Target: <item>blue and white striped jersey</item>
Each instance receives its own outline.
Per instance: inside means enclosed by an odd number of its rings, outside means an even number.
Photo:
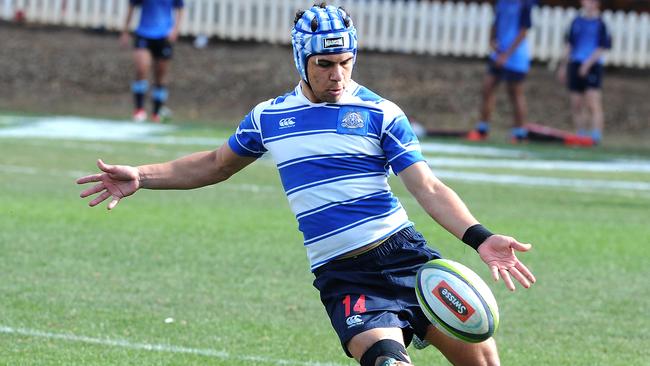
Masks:
[[[396,174],[416,162],[423,160],[418,141],[410,126],[408,119],[398,106],[351,80],[346,92],[338,103],[312,103],[303,95],[299,84],[292,92],[259,104],[245,117],[228,143],[232,150],[241,156],[259,157],[269,151],[276,165],[291,208],[297,219],[312,270],[343,254],[386,237],[405,227],[412,225],[399,201],[392,193],[387,182],[390,168]]]

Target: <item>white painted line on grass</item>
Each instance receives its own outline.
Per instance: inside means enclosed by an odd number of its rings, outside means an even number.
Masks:
[[[234,354],[225,351],[210,349],[204,349],[170,345],[164,344],[154,344],[131,342],[127,340],[119,339],[115,339],[97,338],[70,334],[54,333],[30,329],[0,326],[0,333],[14,335],[33,337],[83,343],[145,351],[170,353],[177,354],[188,354],[221,359],[225,360],[257,362],[278,365],[317,366],[347,366],[347,364],[311,361],[303,361],[283,359],[278,359],[261,356]]]
[[[492,157],[507,157],[518,158],[531,155],[531,153],[527,151],[516,149],[508,149],[492,147],[478,146],[471,146],[460,144],[444,143],[422,142],[420,144],[422,152],[427,153],[443,153],[461,155],[481,156]]]
[[[535,177],[515,175],[497,174],[493,174],[470,172],[435,170],[434,174],[440,178],[473,182],[482,182],[496,184],[527,186],[559,187],[572,188],[578,190],[586,190],[609,189],[627,191],[631,190],[638,191],[650,191],[650,183],[634,181],[600,180],[592,179],[559,178],[551,177]]]
[[[574,161],[552,160],[529,160],[525,159],[519,160],[493,159],[442,158],[427,158],[427,163],[435,169],[435,167],[450,167],[457,168],[461,167],[468,168],[496,168],[526,170],[577,171],[600,172],[621,172],[650,173],[650,161],[619,160],[613,161]]]

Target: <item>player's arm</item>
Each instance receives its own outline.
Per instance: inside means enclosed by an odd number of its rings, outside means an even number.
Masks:
[[[490,29],[490,35],[489,37],[490,47],[492,51],[498,52],[498,47],[499,47],[496,35],[496,23],[493,23]]]
[[[598,61],[604,54],[606,50],[607,49],[605,49],[601,47],[597,47],[590,55],[580,66],[580,71],[579,69],[580,76],[585,77],[586,77],[589,72],[589,71],[594,64],[598,62]]]
[[[130,2],[128,8],[124,24],[123,29],[120,35],[120,42],[123,46],[127,46],[129,41],[130,24],[131,24],[132,19],[135,5],[134,4]]]
[[[606,26],[601,22],[599,33],[598,46],[583,63],[579,71],[581,76],[586,76],[593,65],[599,61],[604,54],[611,46],[611,38],[608,33]]]
[[[174,25],[171,32],[170,31],[169,40],[174,43],[177,39],[179,34],[181,21],[182,21],[183,12],[183,8],[182,6],[178,6],[174,8]]]
[[[559,82],[564,83],[566,82],[567,67],[569,60],[569,56],[571,52],[571,43],[565,42],[558,64],[556,72],[556,75]]]
[[[519,30],[514,40],[506,50],[498,56],[497,61],[497,65],[501,66],[505,64],[510,57],[524,40],[526,39],[528,33],[528,29],[532,27],[531,14],[532,9],[530,4],[527,4],[521,11],[519,22]]]
[[[514,251],[527,251],[531,248],[531,244],[524,244],[511,237],[491,233],[481,226],[471,213],[465,204],[456,193],[437,178],[431,171],[425,162],[420,161],[411,165],[400,172],[400,177],[409,191],[423,208],[431,217],[448,231],[467,244],[475,248],[484,262],[488,265],[495,280],[503,278],[507,288],[514,292],[515,287],[510,275],[527,288],[536,281],[534,276],[522,262],[515,256]]]
[[[456,193],[437,178],[425,162],[421,161],[413,164],[399,173],[404,184],[409,191],[416,199],[420,205],[431,217],[448,231],[458,238],[462,238],[467,228],[478,223],[464,203]]]
[[[107,199],[111,198],[107,209],[113,209],[122,198],[128,197],[140,189],[190,189],[215,184],[225,180],[254,161],[255,157],[243,157],[234,153],[228,145],[225,144],[216,150],[212,151],[197,152],[172,161],[135,167],[122,165],[111,165],[99,160],[97,166],[103,172],[82,177],[77,180],[78,184],[97,182],[95,186],[84,190],[81,194],[82,198],[98,193],[100,194],[89,202],[90,207],[95,206]]]
[[[239,156],[231,150],[227,143],[217,149],[212,151],[197,152],[175,160],[163,163],[138,166],[139,178],[142,188],[153,189],[193,189],[218,183],[227,179],[257,159]]]

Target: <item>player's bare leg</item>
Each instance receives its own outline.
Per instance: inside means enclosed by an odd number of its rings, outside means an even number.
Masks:
[[[489,122],[491,119],[492,114],[494,109],[496,97],[496,90],[498,86],[498,80],[493,74],[487,74],[484,79],[482,89],[482,102],[480,112],[480,118],[482,121]]]
[[[496,97],[496,90],[498,86],[498,80],[493,74],[487,74],[484,78],[482,86],[482,98],[479,116],[480,117],[479,121],[473,130],[471,130],[467,137],[472,141],[478,141],[483,140],[487,137],[489,130],[489,124],[494,108]]]
[[[410,359],[405,349],[402,331],[400,328],[375,328],[361,333],[355,336],[348,342],[347,346],[348,350],[357,361],[357,362],[361,363],[364,355],[369,349],[379,341],[388,339],[398,342],[403,350],[401,356],[409,362],[396,360],[394,363],[389,363],[389,365],[400,366],[411,366]],[[391,357],[381,356],[376,359],[374,366],[383,366],[385,362],[391,359]]]
[[[435,347],[454,365],[473,366],[493,366],[500,365],[500,361],[495,341],[491,338],[481,343],[470,343],[461,341],[446,335],[431,325],[427,331],[426,340]]]
[[[160,122],[160,113],[162,108],[167,100],[168,92],[166,87],[167,81],[167,77],[170,66],[170,59],[157,59],[154,63],[154,86],[152,94],[153,104],[154,102],[152,113],[152,121],[156,122]]]
[[[602,104],[602,100],[601,91],[598,89],[588,89],[585,93],[585,103],[590,115],[590,120],[591,136],[595,143],[599,143],[602,137],[602,133],[604,126],[604,116]]]
[[[513,120],[513,125],[517,127],[523,126],[527,121],[527,105],[524,90],[524,85],[523,81],[509,82],[507,88],[513,109],[514,113]]]
[[[513,126],[511,134],[512,140],[514,142],[519,142],[527,138],[527,132],[523,126],[527,121],[527,105],[524,90],[524,81],[513,81],[507,83],[507,89],[510,101],[513,108]]]
[[[582,134],[586,133],[588,126],[588,118],[586,105],[584,96],[580,93],[575,92],[571,92],[570,94],[571,114],[575,129],[578,134]]]
[[[134,100],[135,108],[133,117],[136,122],[143,122],[146,118],[146,113],[144,109],[144,101],[145,95],[148,89],[148,77],[151,66],[152,59],[148,49],[136,49],[133,53],[133,58],[135,66],[135,80],[132,85],[132,91],[134,95]]]

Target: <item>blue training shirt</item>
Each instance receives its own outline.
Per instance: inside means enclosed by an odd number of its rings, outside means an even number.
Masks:
[[[579,15],[572,22],[566,36],[567,43],[571,46],[570,59],[573,62],[583,62],[587,60],[597,48],[607,49],[611,48],[611,38],[608,32],[606,25],[601,17],[595,18],[589,18]],[[603,63],[603,58],[601,57],[598,63]]]
[[[495,9],[495,19],[494,23],[497,46],[497,50],[501,53],[506,51],[514,42],[517,36],[522,29],[528,29],[532,27],[531,12],[535,1],[529,0],[498,0]],[[504,66],[507,70],[526,73],[530,67],[530,53],[527,39],[524,39],[511,55]],[[490,57],[494,61],[497,57],[497,53],[493,52]]]
[[[260,157],[268,151],[278,168],[284,190],[304,238],[304,243],[312,270],[341,255],[386,237],[412,224],[399,201],[392,193],[388,184],[389,168],[396,174],[416,162],[423,160],[418,139],[413,132],[406,116],[395,104],[380,97],[368,89],[352,81],[339,103],[312,103],[302,93],[300,85],[286,95],[260,103],[246,116],[228,142],[231,149],[240,156]]]
[[[136,6],[141,6],[141,12],[140,21],[135,33],[142,37],[154,39],[166,38],[174,27],[174,17],[173,10],[184,6],[183,0],[130,0],[130,4]]]

